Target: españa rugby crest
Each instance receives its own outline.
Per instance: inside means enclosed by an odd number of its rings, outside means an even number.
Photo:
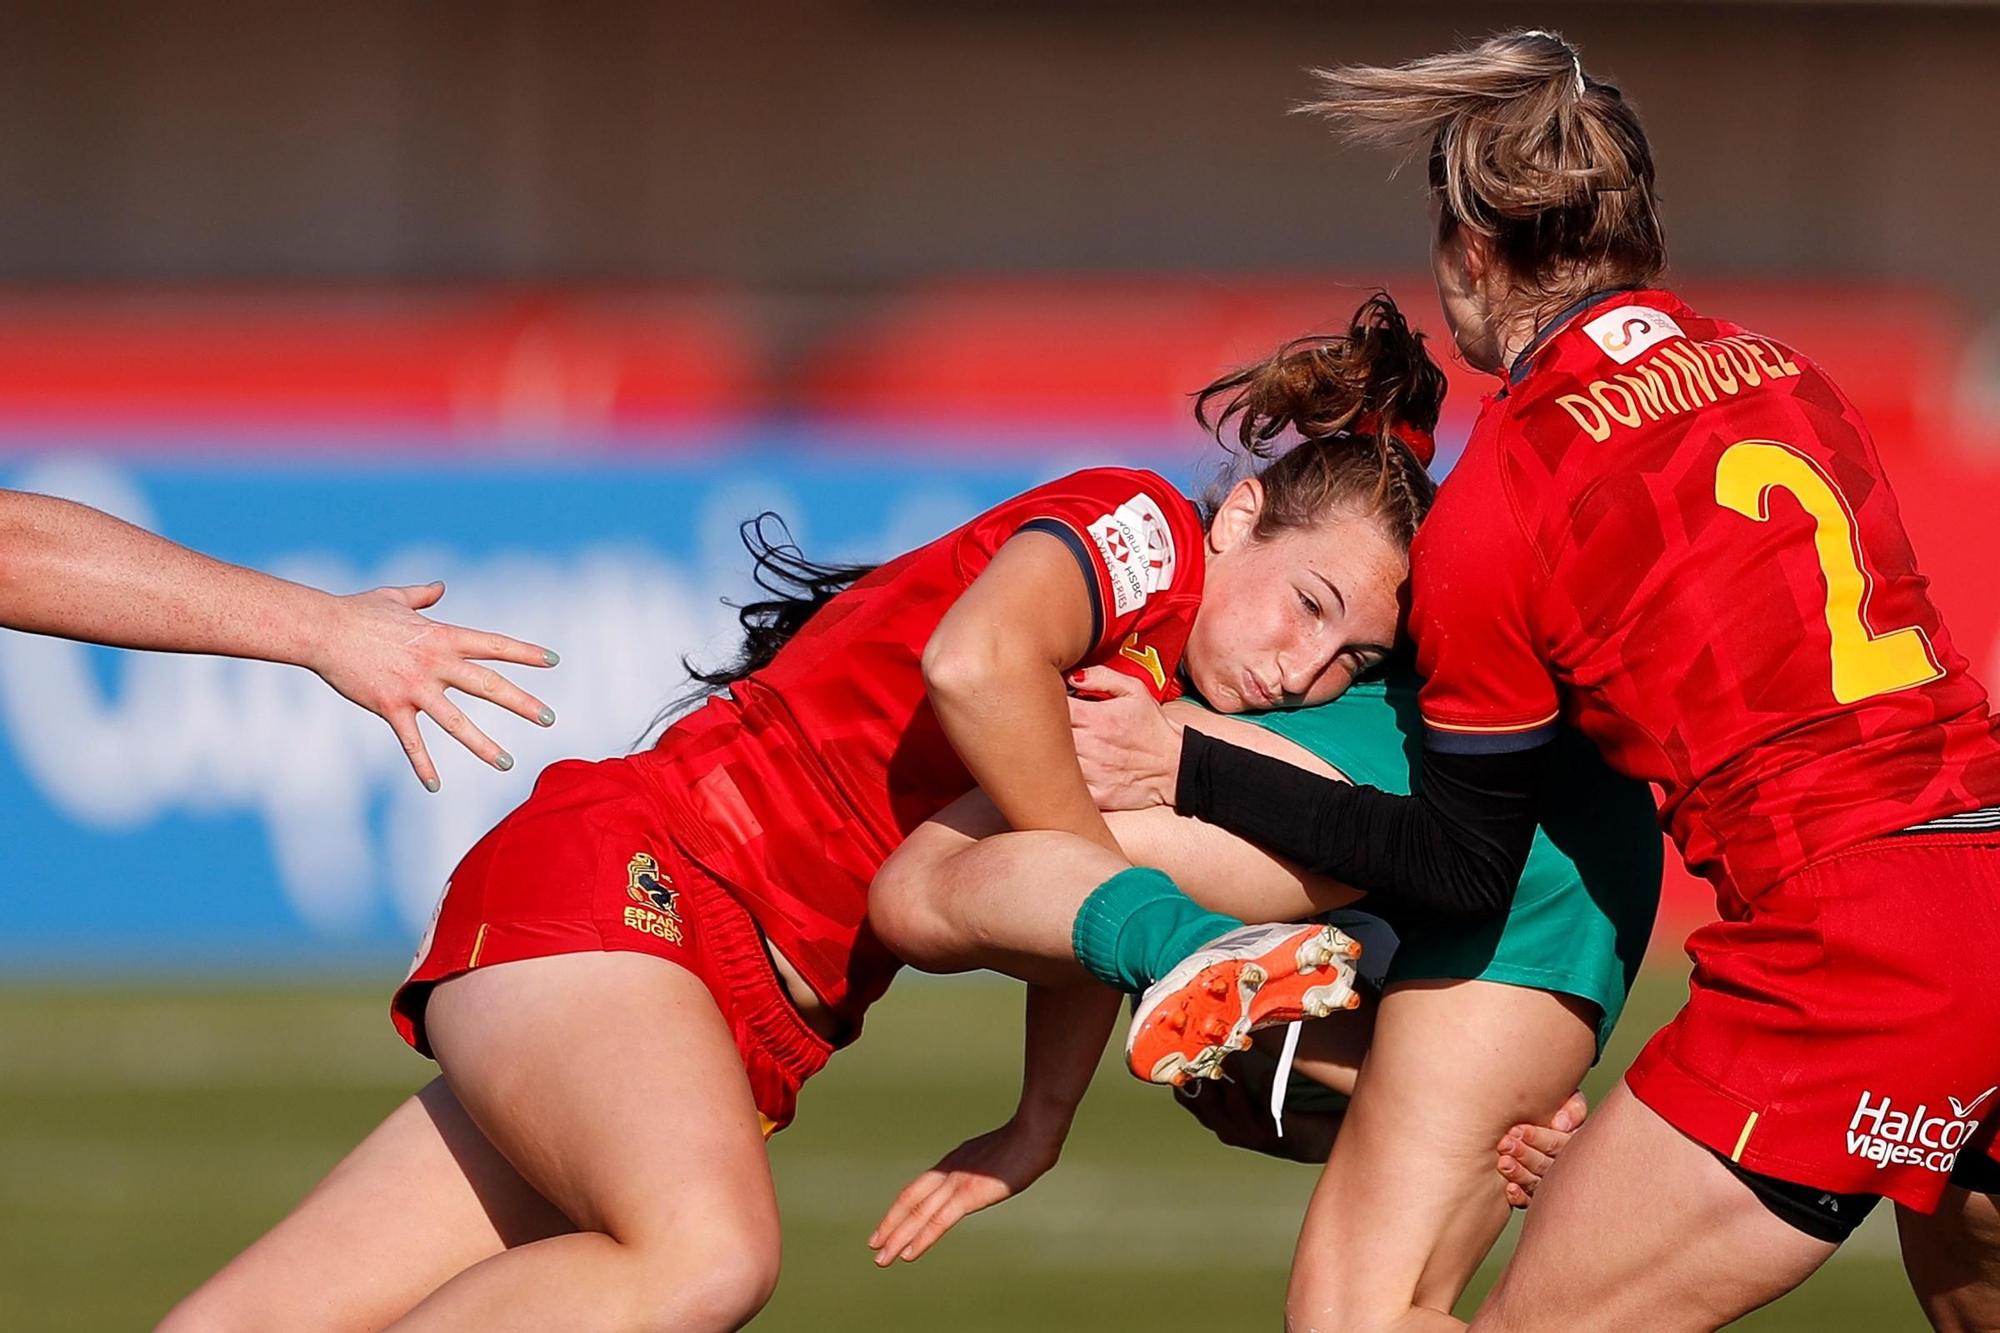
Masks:
[[[661,873],[656,858],[643,851],[634,854],[628,863],[628,895],[638,906],[628,906],[624,912],[624,925],[676,944],[682,941],[682,922],[678,907],[678,890],[674,889],[670,878]]]

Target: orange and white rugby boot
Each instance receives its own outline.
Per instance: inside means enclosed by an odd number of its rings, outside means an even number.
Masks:
[[[1332,925],[1294,923],[1248,926],[1226,933],[1176,966],[1146,991],[1135,1009],[1126,1046],[1127,1065],[1140,1080],[1179,1086],[1191,1079],[1221,1077],[1221,1063],[1229,1053],[1249,1047],[1251,1031],[1358,1006],[1353,962],[1362,952],[1359,943]]]

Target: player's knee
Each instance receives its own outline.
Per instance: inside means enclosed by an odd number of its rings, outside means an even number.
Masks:
[[[878,875],[869,890],[868,914],[870,927],[880,941],[906,964],[923,970],[942,971],[956,970],[956,955],[962,952],[937,899],[934,880],[930,875],[900,870],[892,860]]]
[[[716,1318],[718,1327],[738,1328],[749,1323],[771,1299],[779,1279],[778,1247],[774,1244],[762,1253],[739,1253],[713,1267],[703,1280],[704,1299]]]
[[[682,1330],[737,1330],[749,1324],[763,1308],[775,1290],[778,1270],[774,1262],[767,1268],[754,1263],[738,1262],[720,1266],[698,1275],[688,1275],[683,1286],[661,1302],[642,1326],[649,1333],[678,1333]]]
[[[1296,1265],[1286,1299],[1285,1328],[1292,1330],[1340,1330],[1344,1333],[1380,1333],[1400,1326],[1414,1310],[1414,1294],[1406,1288],[1394,1291],[1383,1286],[1380,1273],[1348,1268],[1340,1262],[1316,1262]]]
[[[723,1226],[709,1230],[696,1245],[678,1247],[674,1263],[659,1263],[648,1257],[641,1257],[647,1288],[643,1298],[644,1313],[637,1326],[649,1333],[686,1330],[734,1330],[748,1324],[770,1300],[778,1282],[780,1249],[775,1229]]]
[[[1284,1327],[1289,1330],[1339,1330],[1343,1333],[1389,1333],[1408,1318],[1414,1308],[1405,1303],[1396,1308],[1371,1309],[1344,1298],[1327,1301],[1297,1302],[1287,1299]]]

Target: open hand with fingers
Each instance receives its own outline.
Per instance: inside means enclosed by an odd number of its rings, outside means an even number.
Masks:
[[[1055,1165],[1065,1134],[1032,1126],[1017,1117],[998,1129],[964,1142],[904,1189],[892,1203],[868,1241],[877,1267],[887,1267],[897,1260],[915,1261],[963,1217],[1015,1196]]]
[[[1067,679],[1072,695],[1069,704],[1072,735],[1080,768],[1100,810],[1125,810],[1172,804],[1181,751],[1181,728],[1137,680],[1106,666],[1094,666],[1071,672]]]
[[[342,696],[385,719],[397,735],[419,780],[433,792],[441,785],[415,719],[420,711],[482,760],[503,772],[513,767],[513,758],[475,724],[445,692],[450,689],[485,699],[542,726],[554,725],[554,711],[496,671],[479,663],[481,659],[548,668],[559,661],[555,652],[505,636],[435,621],[420,613],[444,596],[442,581],[425,585],[386,587],[333,599],[328,622],[308,660],[302,662]]]
[[[1516,1208],[1526,1208],[1556,1157],[1568,1143],[1587,1115],[1587,1105],[1582,1093],[1574,1092],[1547,1124],[1520,1124],[1511,1128],[1498,1144],[1498,1169],[1505,1182],[1505,1192],[1509,1203]]]

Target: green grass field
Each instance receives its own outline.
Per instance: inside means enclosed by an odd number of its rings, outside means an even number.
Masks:
[[[1062,1165],[1022,1198],[972,1220],[918,1264],[880,1273],[870,1265],[863,1241],[883,1206],[909,1177],[962,1138],[995,1126],[1011,1107],[1018,1061],[1018,989],[996,981],[939,982],[910,978],[871,1017],[868,1038],[807,1089],[801,1122],[772,1145],[788,1236],[785,1278],[758,1329],[804,1333],[951,1328],[957,1333],[997,1330],[1275,1329],[1294,1235],[1312,1171],[1217,1146],[1162,1096],[1108,1069],[1091,1094]],[[393,1104],[428,1078],[430,1067],[397,1042],[384,1016],[385,985],[320,986],[295,989],[13,989],[0,991],[0,1327],[12,1330],[139,1330],[275,1219]],[[1753,1330],[1886,1330],[1923,1327],[1900,1273],[1886,1209],[1801,1292],[1738,1325]],[[1681,998],[1679,977],[1660,972],[1644,982],[1599,1087]],[[1211,1265],[1197,1282],[1185,1275],[1196,1257]]]

